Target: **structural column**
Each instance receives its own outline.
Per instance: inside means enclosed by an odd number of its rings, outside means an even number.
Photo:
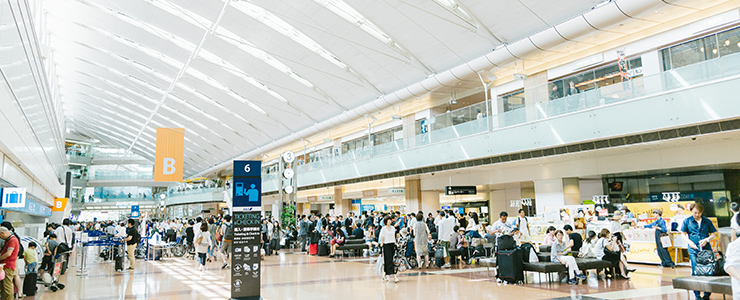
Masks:
[[[421,211],[424,211],[425,216],[432,212],[434,216],[437,210],[441,209],[440,200],[440,192],[435,190],[430,191],[421,191]]]
[[[343,199],[343,187],[334,187],[334,214],[337,215],[347,216],[350,209],[350,200]]]
[[[540,180],[535,181],[535,190],[536,208],[537,214],[543,214],[547,211],[558,210],[565,205],[577,205],[581,204],[579,183],[579,178],[560,178],[556,179]]]
[[[415,213],[422,210],[422,206],[421,187],[419,179],[414,179],[410,180],[405,180],[405,203],[406,213]]]
[[[505,184],[505,188],[502,190],[495,190],[490,192],[489,205],[490,211],[489,211],[491,223],[498,219],[500,212],[506,211],[511,216],[515,215],[518,211],[520,207],[511,207],[511,201],[518,200],[522,198],[521,184],[518,182],[510,183]]]

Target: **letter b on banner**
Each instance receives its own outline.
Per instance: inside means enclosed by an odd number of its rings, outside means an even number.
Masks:
[[[184,138],[184,128],[157,128],[156,152],[155,156],[154,181],[182,181],[183,173],[183,160]]]
[[[170,175],[175,173],[176,169],[175,165],[176,161],[172,158],[164,158],[163,167],[164,167],[163,174],[166,175]]]

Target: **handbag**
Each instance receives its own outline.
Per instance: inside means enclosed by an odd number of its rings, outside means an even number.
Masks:
[[[529,261],[529,263],[535,263],[539,262],[539,259],[535,251],[534,252],[534,248],[530,248]]]
[[[666,233],[662,233],[659,237],[660,242],[663,248],[667,248],[672,247],[672,243],[670,235]]]
[[[696,266],[694,271],[694,275],[699,276],[719,276],[726,275],[724,268],[724,264],[725,258],[721,251],[716,253],[711,250],[705,249],[707,250],[702,250],[697,253]],[[720,258],[717,258],[717,253]]]
[[[383,275],[384,269],[384,258],[381,256],[380,255],[377,259],[375,269],[375,273],[378,275]]]

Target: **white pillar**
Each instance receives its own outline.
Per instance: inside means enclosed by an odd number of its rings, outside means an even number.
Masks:
[[[437,210],[441,209],[440,202],[440,192],[436,191],[421,191],[421,211],[425,212],[424,213],[426,217],[430,212],[434,214]]]

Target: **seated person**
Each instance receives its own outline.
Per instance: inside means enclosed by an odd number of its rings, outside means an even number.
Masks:
[[[330,242],[330,248],[331,246],[329,258],[330,256],[330,258],[335,256],[336,249],[340,246],[344,244],[346,235],[345,236],[345,232],[338,228],[337,227],[333,233],[333,237]]]
[[[376,236],[375,226],[371,223],[367,228],[365,235],[364,233],[364,238],[365,244],[372,248],[377,247],[379,247],[379,244],[377,240],[377,234]]]
[[[553,226],[549,226],[547,230],[547,233],[542,244],[542,245],[551,246],[552,244],[555,240],[555,236],[556,228]]]
[[[464,230],[459,227],[460,226],[455,225],[451,234],[450,239],[450,248],[457,249],[461,250],[461,255],[463,263],[467,264],[467,262],[469,259],[468,245],[466,239],[462,234],[464,234]]]
[[[350,227],[353,228],[352,233],[355,239],[364,239],[364,231],[360,228],[355,225],[357,224],[350,225],[352,226]]]
[[[612,266],[620,272],[617,276],[626,279],[630,279],[628,276],[628,270],[622,259],[624,255],[620,252],[617,243],[617,236],[612,236],[609,230],[604,228],[599,235],[599,239],[594,247],[594,252],[596,259],[604,260],[611,262]]]
[[[574,231],[571,225],[565,225],[564,228],[565,234],[567,234],[569,238],[570,241],[572,242],[571,251],[574,251],[579,252],[582,246],[583,242],[581,234]]]
[[[569,276],[569,284],[571,285],[578,284],[577,279],[585,280],[586,276],[580,271],[578,267],[574,257],[567,255],[573,244],[573,241],[567,242],[563,240],[564,233],[558,229],[555,234],[556,240],[552,243],[551,254],[551,262],[560,262],[568,268]]]

